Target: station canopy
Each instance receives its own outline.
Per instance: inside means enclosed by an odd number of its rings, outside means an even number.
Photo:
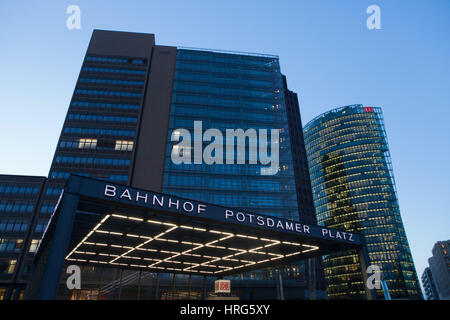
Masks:
[[[64,247],[65,256],[64,261],[70,264],[80,264],[99,265],[148,271],[195,274],[213,276],[222,276],[270,267],[284,265],[305,259],[343,250],[362,247],[364,243],[363,236],[314,225],[306,225],[296,221],[213,205],[199,201],[187,199],[79,176],[72,176],[67,183],[40,246],[37,255],[41,254],[55,241],[68,244]]]

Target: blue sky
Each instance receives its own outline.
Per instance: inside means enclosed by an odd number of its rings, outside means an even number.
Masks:
[[[66,112],[93,28],[102,29],[155,33],[157,44],[244,51],[276,54],[280,56],[282,72],[287,75],[289,88],[299,94],[303,124],[333,107],[359,103],[383,108],[402,216],[419,277],[426,266],[435,241],[450,239],[449,197],[450,193],[450,125],[450,0],[385,1],[377,0],[256,1],[251,0],[133,1],[34,1],[0,0],[0,132],[3,136],[0,163],[0,173],[15,174],[47,175]],[[381,8],[381,30],[368,30],[366,26],[366,8],[374,3]],[[81,13],[81,30],[66,29],[66,8],[72,4],[80,5]]]

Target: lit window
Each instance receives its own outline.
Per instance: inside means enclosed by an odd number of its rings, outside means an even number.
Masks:
[[[14,247],[14,252],[19,252],[21,250],[23,243],[23,239],[16,239],[16,241]]]
[[[97,145],[97,139],[79,139],[78,148],[83,149],[95,149]]]
[[[40,240],[38,239],[32,239],[32,241],[30,245],[29,252],[31,253],[35,253],[36,251]]]
[[[122,151],[132,151],[134,142],[132,141],[120,140],[116,140],[115,149],[115,150]]]
[[[7,272],[8,274],[12,274],[14,271],[16,264],[17,260],[9,260],[9,262]]]

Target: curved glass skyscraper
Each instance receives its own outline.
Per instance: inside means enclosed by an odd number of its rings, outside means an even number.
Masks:
[[[380,268],[392,299],[422,299],[415,269],[400,214],[387,141],[381,109],[359,105],[352,105],[331,110],[315,118],[303,128],[318,223],[325,226],[360,233],[365,236],[371,264]],[[357,252],[341,252],[324,257],[324,265],[329,299],[340,299],[363,298],[364,288],[362,278],[358,268],[359,264]],[[378,299],[384,299],[383,290],[379,289],[375,291]]]

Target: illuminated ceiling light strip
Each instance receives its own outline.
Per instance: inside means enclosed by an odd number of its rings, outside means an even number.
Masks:
[[[122,255],[110,261],[110,263],[114,263],[117,260],[123,256],[128,254],[133,251],[139,248],[156,239],[157,239],[165,234],[166,234],[179,227],[175,225],[173,227],[159,234],[153,238],[149,239],[135,247],[122,254]]]
[[[75,254],[81,254],[92,255],[96,255],[96,254],[95,252],[83,251],[74,251]]]
[[[200,265],[198,264],[192,264],[192,265],[188,267],[183,269],[183,271],[188,271],[199,272],[195,270],[192,270],[192,268],[194,268]]]
[[[137,260],[142,260],[142,257],[130,256],[124,256],[121,258],[125,258]]]
[[[116,265],[127,266],[130,264],[123,263],[119,263],[113,262],[111,263],[110,261],[110,264]]]
[[[65,260],[72,261],[83,262],[87,262],[87,260],[83,259],[76,259],[72,258],[68,258]]]
[[[271,243],[264,246],[248,250],[249,251],[248,252],[261,254],[275,256],[274,258],[265,259],[255,262],[247,261],[250,263],[234,267],[229,267],[229,269],[216,271],[215,273],[220,273],[225,272],[231,270],[237,269],[252,265],[265,263],[266,262],[280,259],[286,257],[293,256],[293,255],[315,250],[320,248],[316,246],[308,246],[315,248],[309,250],[298,252],[291,254],[285,255],[277,254],[269,252],[259,252],[255,250],[271,246],[282,243],[280,241],[263,238],[259,239],[265,241],[270,241]],[[236,256],[243,254],[247,251],[238,253],[221,258],[224,260],[229,259],[229,257]],[[302,244],[284,242],[283,243],[298,246]],[[237,260],[243,262],[248,262],[243,260]]]
[[[296,255],[303,253],[303,251],[299,251],[301,252],[296,252],[289,254],[287,254],[283,257],[288,257]]]
[[[140,235],[135,234],[131,234],[129,233],[125,235],[128,237],[139,238],[140,238]]]
[[[110,216],[109,214],[107,215],[105,215],[105,217],[89,232],[80,242],[66,257],[66,259],[70,257],[70,255],[80,247],[83,243],[84,242],[100,227]]]
[[[134,247],[119,245],[112,244],[110,246],[115,248],[119,248],[130,249]]]
[[[156,236],[151,240],[147,240],[147,241],[141,244],[134,248],[132,249],[134,250],[154,240],[160,240],[159,238],[165,234],[166,234],[178,228],[178,226],[177,225],[173,225],[173,227],[161,233]],[[154,266],[155,265],[160,263],[166,260],[180,255],[178,252],[177,254],[173,256],[163,260],[163,261],[157,262],[151,265],[149,265],[149,268]]]
[[[162,222],[154,220],[152,220],[148,219],[147,221],[146,219],[146,222],[154,224],[162,224]]]
[[[123,235],[123,233],[111,231],[101,230],[95,230],[96,233],[109,234],[121,236]]]
[[[234,267],[229,267],[214,265],[215,267],[227,269],[223,270],[216,271],[216,273],[225,272],[231,270],[253,265],[264,263],[273,260],[277,260],[285,257],[284,255],[267,252],[263,252],[255,251],[260,249],[270,247],[282,243],[281,241],[264,238],[259,239],[261,240],[271,242],[269,244],[252,249],[246,250],[235,248],[226,248],[231,250],[240,251],[237,253],[220,258],[216,258],[213,260],[205,262],[201,264],[183,269],[185,271],[195,271],[191,268],[201,267],[199,266],[207,267],[214,266],[209,264],[219,260],[224,260],[237,261],[246,263],[246,264]],[[258,261],[239,260],[230,258],[231,257],[241,255],[248,252],[260,254],[265,255],[273,256],[273,258],[266,259]],[[217,243],[230,237],[226,237],[221,239],[212,241],[204,246],[211,247],[219,247],[217,246],[213,246],[208,244]],[[301,244],[290,242],[285,242],[285,244],[300,246]],[[210,230],[210,232],[215,233],[221,233],[220,231]],[[249,237],[244,235],[240,235],[244,237]],[[288,255],[290,256],[294,254]]]
[[[209,230],[183,225],[178,226],[174,224],[152,220],[146,220],[147,222],[157,224],[170,226],[171,228],[161,233],[153,238],[131,234],[127,234],[127,236],[138,238],[143,238],[148,240],[133,248],[124,246],[111,245],[111,247],[125,248],[130,250],[121,255],[99,254],[116,258],[112,260],[109,263],[116,265],[128,266],[129,264],[114,262],[120,258],[130,258],[128,259],[155,261],[155,263],[147,266],[134,264],[129,266],[143,268],[150,268],[166,270],[184,271],[209,274],[220,273],[232,270],[263,263],[319,249],[317,246],[307,245],[292,242],[275,240],[239,234],[235,235],[230,233],[214,230]],[[197,247],[186,250],[182,252],[166,251],[161,250],[160,252],[173,254],[174,255],[163,260],[129,256],[127,254],[135,250],[141,250],[155,252],[158,250],[142,248],[140,247],[154,240],[193,245]],[[224,237],[204,244],[192,242],[169,239],[161,239],[162,236],[179,227],[180,228],[227,235]],[[215,244],[235,236],[256,240],[260,240],[270,242],[269,244],[248,250],[214,245]],[[123,235],[122,233],[103,230],[97,230],[110,216],[139,221],[145,221],[142,219],[114,214],[105,216],[103,220],[88,234],[68,256],[67,259],[81,244],[104,246],[108,245],[103,243],[84,242],[95,232],[105,233],[115,235]],[[284,255],[268,252],[259,252],[258,250],[276,245],[281,243],[296,246],[304,246],[311,249]],[[239,252],[224,257],[202,256],[191,252],[204,247],[209,247],[237,251]],[[231,258],[245,253],[254,253],[273,256],[273,258],[255,261],[242,260]],[[181,255],[210,258],[214,259],[203,263],[183,262],[171,259]],[[240,262],[244,262],[245,264],[233,267],[210,264],[220,260]],[[178,264],[187,264],[191,266],[183,269],[161,267],[156,265],[164,262]],[[225,269],[214,272],[195,270],[192,269],[201,267]],[[108,262],[101,261],[89,260],[93,263],[98,263],[107,264]],[[96,254],[95,252],[87,252],[77,251],[77,253]],[[70,261],[87,261],[83,259],[75,259],[71,258]]]
[[[163,222],[161,223],[164,225],[174,227],[179,227],[175,224]]]
[[[89,260],[90,263],[105,264],[107,264],[107,262],[103,261],[93,260]]]
[[[182,253],[178,252],[164,250],[160,250],[158,251],[163,253],[170,254],[176,254],[180,255]]]
[[[162,225],[171,226],[171,227],[178,226],[176,224],[164,222],[159,221],[155,220],[147,219],[146,222],[154,224],[158,224]]]
[[[302,246],[302,244],[285,241],[282,241],[283,244],[287,244],[297,246]]]
[[[239,262],[241,260],[230,258],[221,258],[224,260],[236,262]]]
[[[124,219],[128,219],[128,216],[121,215],[115,214],[111,214],[112,218],[113,217]]]
[[[100,243],[88,242],[86,241],[82,244],[87,245],[98,246],[102,246],[104,247],[109,245],[105,243]]]
[[[203,247],[203,246],[216,248],[223,249],[227,249],[226,247],[220,246],[216,246],[212,245],[212,244],[234,237],[235,235],[230,233],[222,232],[214,230],[209,230],[209,232],[220,234],[224,234],[228,235],[217,240],[212,241],[201,246],[193,249],[191,249],[191,251],[196,250],[199,248]],[[202,264],[201,265],[205,266],[210,263],[222,259],[217,257],[218,258],[214,258],[215,260],[208,261]]]
[[[152,268],[159,269],[166,269],[164,267],[160,267],[156,266]],[[147,267],[149,268],[152,266],[150,265]]]
[[[203,255],[202,257],[210,259],[220,259],[220,258],[215,256]]]
[[[273,243],[265,245],[264,247],[267,248],[265,247],[270,247],[271,246],[280,244],[280,241],[274,241]]]
[[[182,271],[182,269],[176,268],[171,268],[167,267],[169,268],[165,268],[166,270],[177,271]]]
[[[141,251],[156,252],[159,250],[148,248],[149,249],[145,248],[136,248],[136,250]]]
[[[134,217],[128,217],[129,220],[131,220],[143,222],[144,220],[145,219]]]
[[[247,251],[247,250],[236,248],[228,247],[227,249],[234,251],[238,251],[244,253],[248,252]]]
[[[281,256],[276,257],[269,259],[272,261],[273,260],[277,260],[282,258],[285,257],[281,255]]]
[[[100,256],[116,257],[118,257],[118,255],[114,254],[103,253],[99,253]]]
[[[185,241],[181,241],[182,244],[194,245],[198,246],[199,245],[203,245],[200,243],[191,242]]]
[[[144,257],[143,259],[149,261],[162,261],[160,259],[156,259]]]
[[[303,246],[314,249],[320,249],[318,248],[320,247],[311,245],[303,244],[301,245]]]
[[[235,235],[238,237],[243,238],[247,238],[257,240],[260,238],[256,237],[247,235],[237,234]]]
[[[302,251],[302,253],[304,253],[317,250],[320,248],[317,247],[315,248],[314,248]]]

